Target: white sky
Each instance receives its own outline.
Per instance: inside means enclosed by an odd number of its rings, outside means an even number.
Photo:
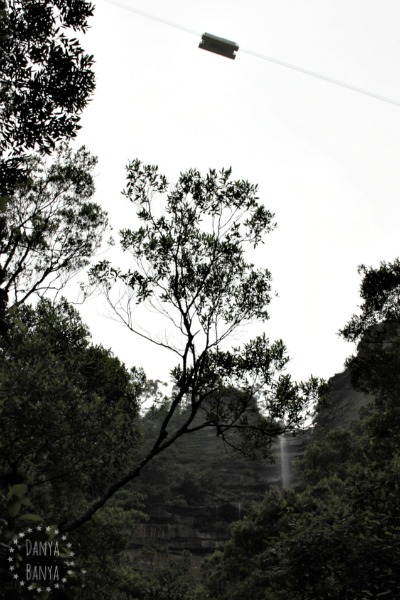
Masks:
[[[336,335],[359,305],[357,265],[378,265],[380,260],[391,260],[398,256],[400,180],[400,108],[239,52],[235,61],[197,49],[201,38],[146,18],[102,0],[98,0],[90,32],[82,38],[85,49],[96,57],[97,88],[93,100],[83,114],[78,144],[84,144],[99,157],[96,200],[109,212],[115,231],[132,223],[132,208],[120,192],[124,186],[124,167],[128,160],[136,157],[147,163],[158,164],[161,172],[176,180],[180,172],[194,166],[204,172],[209,168],[233,167],[233,176],[259,183],[259,199],[276,214],[278,225],[258,254],[258,263],[271,269],[274,287],[280,295],[270,305],[270,322],[247,329],[247,338],[265,330],[271,339],[283,338],[291,357],[290,372],[299,380],[312,374],[326,378],[342,370],[345,358],[353,349]],[[400,2],[396,0],[118,0],[124,4],[198,31],[234,40],[238,45],[400,101]],[[129,365],[143,366],[149,377],[167,380],[175,357],[139,339],[123,327],[103,316],[108,312],[102,299],[93,299],[81,308],[83,316],[92,329],[94,341],[109,347]],[[153,317],[141,317],[150,323]]]

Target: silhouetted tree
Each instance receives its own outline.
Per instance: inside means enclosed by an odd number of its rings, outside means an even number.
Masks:
[[[0,444],[0,483],[6,492],[7,486],[22,482],[27,485],[37,511],[46,510],[48,520],[73,515],[77,505],[96,496],[106,483],[113,481],[117,473],[123,474],[126,458],[141,438],[138,419],[139,395],[145,383],[144,373],[135,369],[129,371],[108,349],[91,344],[89,332],[76,310],[63,299],[55,304],[44,298],[35,307],[24,305],[15,310],[18,321],[11,326],[8,344],[0,345],[0,428],[2,432]]]
[[[94,180],[93,171],[97,161],[84,147],[74,152],[67,145],[61,144],[55,153],[52,161],[46,160],[36,154],[25,160],[26,170],[25,175],[9,198],[5,214],[5,239],[0,244],[0,253],[3,265],[3,276],[2,293],[7,294],[11,307],[25,302],[33,295],[43,296],[48,290],[59,291],[69,279],[89,263],[89,259],[100,245],[108,223],[108,217],[98,204],[91,201],[94,191]]]
[[[230,181],[231,170],[211,171],[203,178],[195,169],[181,174],[176,185],[169,190],[166,178],[158,173],[157,167],[144,165],[136,159],[128,167],[128,184],[125,195],[138,206],[137,215],[142,224],[136,231],[128,229],[121,231],[122,248],[132,255],[134,267],[126,273],[104,261],[91,270],[93,281],[102,287],[115,311],[132,331],[173,352],[181,361],[172,373],[175,389],[150,450],[83,513],[70,523],[62,524],[62,529],[71,530],[85,523],[120,488],[139,475],[144,466],[183,435],[212,426],[218,435],[241,451],[251,455],[268,452],[271,440],[282,431],[300,426],[309,400],[315,396],[319,383],[314,377],[307,383],[296,384],[283,372],[288,361],[284,344],[280,340],[271,344],[264,334],[239,348],[225,350],[223,346],[229,336],[241,326],[255,320],[266,321],[271,291],[269,270],[257,269],[244,258],[246,245],[256,247],[273,227],[273,215],[257,202],[257,187],[246,181]],[[135,304],[143,304],[159,311],[175,328],[176,340],[156,339],[135,325],[132,312]],[[184,420],[175,426],[173,417],[183,404],[187,409]],[[114,284],[123,286],[117,290],[117,301],[113,301]],[[164,194],[160,209],[159,197]]]
[[[46,2],[39,0],[1,0],[0,5],[0,158],[0,196],[8,195],[14,188],[21,167],[20,160],[28,150],[38,150],[48,152],[54,149],[56,142],[74,137],[77,133],[79,116],[94,88],[93,58],[85,54],[77,40],[71,37],[70,31],[86,31],[88,27],[87,20],[93,13],[93,4],[84,0],[54,0]]]
[[[71,31],[86,31],[88,27],[87,20],[93,13],[93,4],[84,0],[0,0],[0,241],[5,240],[7,233],[4,213],[9,198],[24,173],[24,159],[29,152],[35,149],[46,153],[54,149],[56,142],[74,137],[78,129],[79,116],[94,88],[93,57],[84,53],[78,41],[70,36]],[[7,292],[3,285],[6,280],[5,269],[0,264],[0,284],[3,288],[0,292],[0,335],[5,336],[9,327],[6,309],[8,300]]]

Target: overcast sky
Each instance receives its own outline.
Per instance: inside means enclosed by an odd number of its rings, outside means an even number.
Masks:
[[[271,303],[269,323],[248,328],[243,339],[265,331],[272,339],[283,338],[292,359],[289,370],[296,378],[329,377],[343,369],[344,359],[353,349],[336,335],[359,305],[357,265],[376,265],[399,256],[400,184],[400,107],[342,88],[271,63],[240,51],[234,61],[198,49],[200,37],[131,12],[104,0],[98,0],[89,33],[83,37],[84,48],[95,56],[97,83],[95,96],[83,115],[78,143],[84,144],[99,157],[96,199],[109,212],[115,230],[133,224],[130,204],[120,193],[124,185],[124,166],[133,157],[155,165],[172,180],[191,166],[200,169],[233,167],[233,176],[258,183],[260,200],[275,214],[278,226],[258,253],[257,263],[271,269],[274,287],[280,296]],[[234,41],[240,46],[400,101],[400,2],[396,0],[118,0],[123,4],[199,32],[208,32]],[[143,366],[150,377],[165,379],[176,360],[165,351],[150,346],[105,316],[108,310],[100,298],[83,305],[81,314],[92,329],[94,340],[110,348],[129,365]]]

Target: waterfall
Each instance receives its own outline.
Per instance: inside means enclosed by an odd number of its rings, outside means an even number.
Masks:
[[[279,436],[280,457],[281,477],[281,484],[282,488],[286,488],[290,487],[290,467],[288,451],[288,444],[287,437],[283,434]]]

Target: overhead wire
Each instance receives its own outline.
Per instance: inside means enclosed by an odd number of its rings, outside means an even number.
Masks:
[[[371,97],[380,100],[400,107],[400,101],[369,91],[364,89],[321,74],[286,62],[242,47],[240,47],[241,52],[258,57],[267,61],[313,77],[348,89]]]
[[[333,84],[337,85],[387,103],[400,107],[400,101],[388,97],[342,81],[284,61],[272,57],[250,49],[239,47],[240,52],[257,57],[266,61],[301,73],[321,80]],[[174,22],[140,10],[117,0],[103,0],[106,2],[137,14],[141,16],[163,24],[193,35],[202,37],[202,33],[193,29],[186,27]]]
[[[156,21],[174,28],[197,36],[202,35],[201,33],[195,30],[186,27],[168,20],[135,8],[127,5],[117,0],[104,0],[108,3],[125,9],[129,11],[137,14],[143,17]]]

